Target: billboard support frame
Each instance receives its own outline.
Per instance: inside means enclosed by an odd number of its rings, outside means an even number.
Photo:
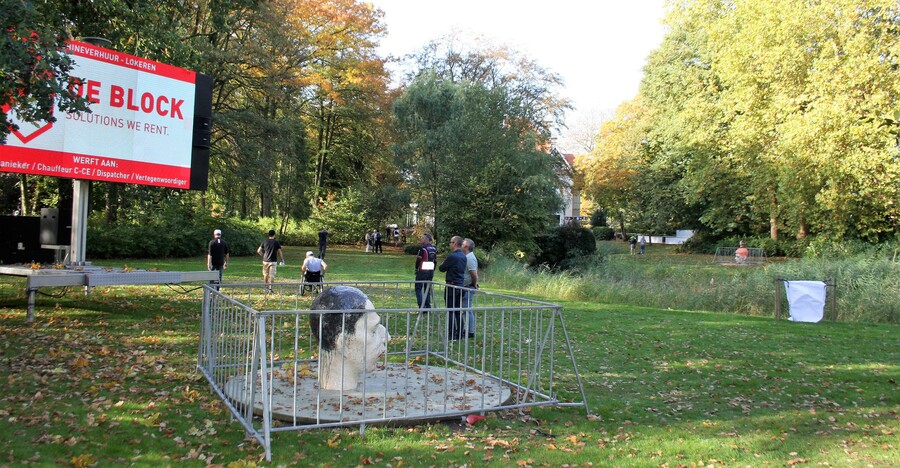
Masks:
[[[71,233],[71,250],[70,261],[72,265],[78,266],[82,266],[86,265],[86,255],[87,221],[89,209],[90,181],[79,179],[73,179],[73,186],[72,228]]]

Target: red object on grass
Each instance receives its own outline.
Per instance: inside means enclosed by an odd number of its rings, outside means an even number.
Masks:
[[[465,420],[468,424],[473,425],[478,422],[483,420],[487,417],[471,414],[467,416],[466,416]]]

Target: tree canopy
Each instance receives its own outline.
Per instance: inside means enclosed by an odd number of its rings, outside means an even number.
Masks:
[[[842,0],[799,2],[787,0],[738,1],[693,0],[671,3],[666,20],[669,30],[661,46],[649,56],[638,97],[622,106],[613,121],[601,128],[596,149],[579,161],[586,180],[585,192],[613,213],[620,209],[643,215],[628,218],[642,229],[666,229],[665,220],[675,220],[690,228],[692,217],[699,226],[714,233],[752,235],[766,232],[776,240],[783,231],[800,238],[812,233],[837,239],[851,237],[876,242],[896,235],[900,226],[900,153],[894,116],[900,96],[899,54],[900,50],[900,9],[894,1]],[[652,206],[647,199],[670,201]]]
[[[413,81],[395,103],[394,112],[399,142],[395,149],[398,166],[404,175],[421,212],[434,214],[433,225],[438,236],[444,238],[462,233],[473,238],[477,243],[490,246],[497,243],[528,242],[548,226],[550,215],[559,208],[561,201],[558,191],[560,185],[553,156],[538,149],[536,132],[523,123],[528,119],[519,119],[526,111],[503,87],[489,88],[480,83],[469,81],[454,82],[442,79],[433,73],[424,73]]]

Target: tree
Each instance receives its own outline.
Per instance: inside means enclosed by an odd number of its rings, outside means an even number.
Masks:
[[[558,91],[564,84],[562,77],[527,57],[504,45],[496,45],[482,37],[468,37],[461,33],[455,32],[431,42],[411,57],[415,63],[407,79],[411,80],[426,70],[440,78],[455,83],[470,82],[479,83],[487,89],[503,88],[510,98],[517,101],[520,106],[520,114],[515,118],[523,120],[525,126],[536,133],[538,146],[549,146],[551,134],[558,130],[564,119],[564,113],[572,108],[569,100],[560,96]]]
[[[601,126],[596,148],[589,154],[579,156],[576,160],[576,167],[583,176],[582,182],[583,188],[582,193],[591,198],[609,214],[614,212],[619,221],[621,232],[626,232],[625,223],[631,213],[635,213],[636,189],[637,176],[644,162],[646,154],[645,148],[649,122],[649,110],[639,98],[621,105],[617,110],[615,118],[607,121]]]
[[[550,215],[561,206],[560,184],[552,156],[537,149],[538,136],[526,124],[519,101],[512,99],[502,87],[490,89],[476,82],[452,83],[428,72],[418,77],[395,102],[394,111],[399,143],[395,149],[398,165],[407,179],[413,199],[419,201],[419,211],[434,213],[434,229],[440,238],[464,233],[480,244],[515,243],[526,249],[534,247],[534,236],[548,227]]]
[[[65,52],[66,37],[63,17],[39,9],[34,2],[23,0],[1,0],[0,5],[0,22],[6,30],[0,42],[0,116],[0,144],[4,143],[11,130],[18,130],[18,125],[12,120],[13,116],[21,121],[30,123],[55,122],[54,108],[58,107],[62,112],[89,112],[89,104],[87,100],[78,96],[71,84],[70,72],[74,66],[72,60]]]
[[[837,238],[854,237],[877,243],[900,232],[900,215],[896,201],[900,196],[900,154],[894,129],[882,116],[891,115],[900,96],[900,14],[894,2],[862,0],[826,0],[818,2],[693,0],[673,3],[666,19],[670,29],[661,46],[650,55],[637,99],[649,116],[641,127],[617,117],[622,130],[602,126],[597,149],[585,163],[587,192],[607,202],[618,193],[614,184],[631,191],[630,200],[640,200],[641,222],[647,228],[695,219],[713,234],[768,235],[776,240],[785,231],[800,237],[812,234]],[[627,135],[631,146],[613,145],[614,134]]]

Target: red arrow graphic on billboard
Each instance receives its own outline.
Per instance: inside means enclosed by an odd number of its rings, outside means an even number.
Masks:
[[[43,122],[43,125],[37,125],[30,123],[18,123],[19,129],[10,128],[12,134],[14,135],[24,144],[28,143],[53,127],[53,122]],[[8,115],[8,114],[12,107],[8,104],[2,105],[2,111]],[[24,130],[23,127],[31,127],[31,130]]]

